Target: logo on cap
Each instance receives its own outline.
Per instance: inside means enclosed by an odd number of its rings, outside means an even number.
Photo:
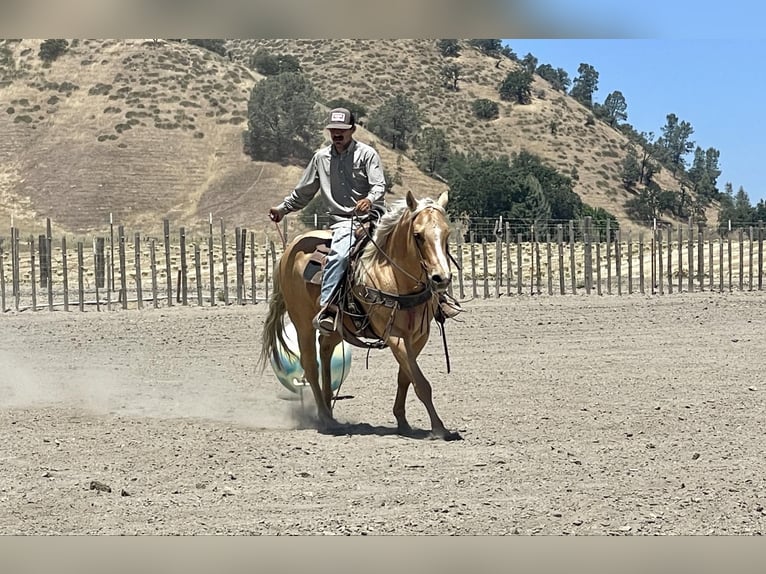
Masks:
[[[346,119],[346,114],[343,112],[333,112],[331,115],[331,122],[341,122],[345,123]]]

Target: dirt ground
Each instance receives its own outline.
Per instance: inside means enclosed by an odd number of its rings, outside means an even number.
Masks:
[[[670,534],[762,534],[766,528],[766,480],[763,359],[766,354],[764,292],[726,294],[695,293],[661,297],[625,296],[505,297],[467,302],[465,313],[446,327],[452,371],[448,373],[437,329],[419,362],[433,384],[436,406],[448,427],[461,433],[463,441],[447,442],[397,436],[391,410],[396,387],[394,361],[389,352],[354,349],[352,369],[335,406],[336,417],[347,425],[340,434],[322,434],[312,428],[297,396],[280,386],[269,367],[261,373],[256,364],[266,305],[221,308],[187,307],[103,312],[30,311],[0,316],[0,534],[524,534],[629,535]],[[409,422],[418,429],[429,429],[425,410],[411,391],[408,401]]]

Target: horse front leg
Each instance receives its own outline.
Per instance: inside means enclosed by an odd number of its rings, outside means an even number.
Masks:
[[[398,370],[397,381],[397,391],[393,409],[393,413],[397,421],[397,429],[399,434],[406,435],[411,434],[412,429],[406,418],[406,400],[409,387],[412,381],[411,375],[401,365]]]
[[[426,408],[431,424],[431,433],[433,437],[445,440],[458,440],[462,438],[458,433],[448,431],[444,425],[435,408],[432,396],[432,387],[416,362],[417,353],[408,337],[392,339],[389,345],[401,369],[408,371],[412,376],[412,382],[417,396]]]

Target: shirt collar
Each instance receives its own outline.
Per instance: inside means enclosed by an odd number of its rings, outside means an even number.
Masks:
[[[354,150],[356,146],[356,141],[353,137],[348,147],[342,153],[338,153],[335,147],[330,143],[330,153],[334,156],[343,157],[349,154],[353,154]]]

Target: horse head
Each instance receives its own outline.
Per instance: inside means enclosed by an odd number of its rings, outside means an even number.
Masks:
[[[449,225],[445,207],[448,200],[448,195],[446,191],[435,201],[429,198],[417,200],[409,190],[406,197],[406,204],[411,213],[411,238],[421,258],[421,264],[425,272],[429,286],[436,293],[446,292],[452,280],[448,251]]]

